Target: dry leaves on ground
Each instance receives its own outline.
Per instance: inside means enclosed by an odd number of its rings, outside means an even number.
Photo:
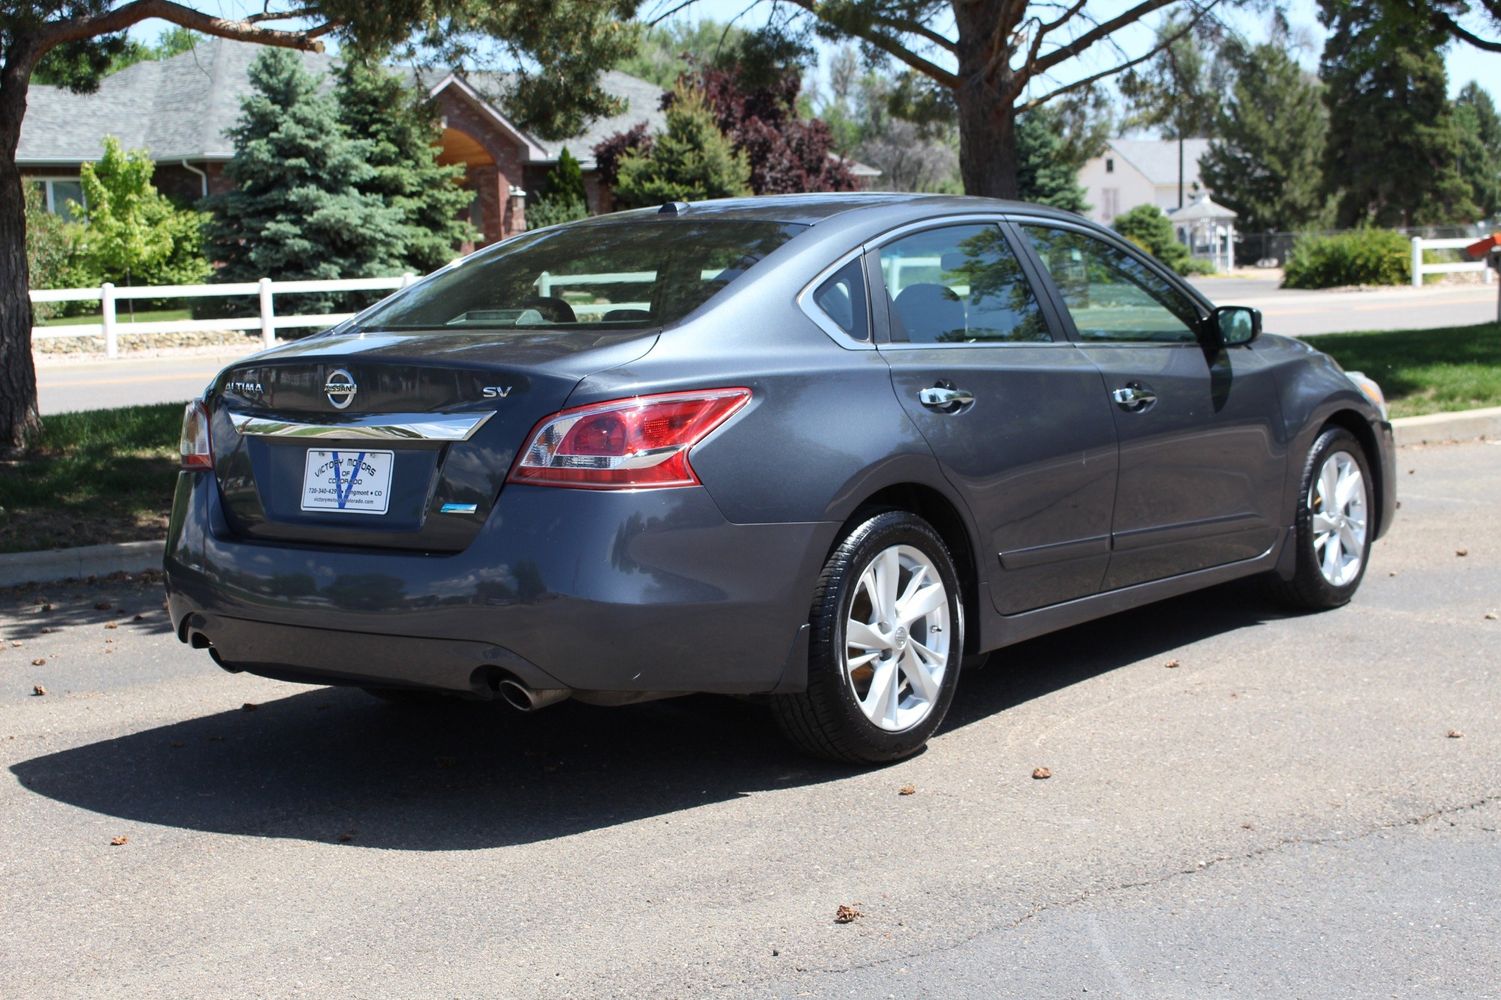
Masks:
[[[1457,549],[1455,552],[1456,557],[1467,557],[1468,553],[1468,549]]]
[[[110,842],[110,846],[122,846],[128,844],[128,837],[124,835],[119,835],[112,838]]]
[[[909,783],[902,786],[898,789],[898,794],[902,796],[909,796],[915,794],[916,790],[915,785]]]
[[[1175,669],[1181,666],[1179,659],[1170,659],[1163,664],[1164,667],[1168,669]]]
[[[39,658],[35,658],[31,661],[31,665],[36,666],[43,666],[47,662],[45,658],[37,657]]]
[[[38,684],[33,686],[33,696],[44,696],[48,693],[43,685]]]
[[[1456,729],[1451,729],[1447,734],[1447,738],[1454,739],[1458,739],[1463,738],[1464,734],[1460,731]]]
[[[1032,773],[1032,779],[1043,780],[1051,778],[1052,774],[1051,770],[1046,767],[1036,767]]]
[[[843,924],[851,923],[863,916],[862,912],[855,906],[842,904],[838,906],[834,919],[834,923]]]

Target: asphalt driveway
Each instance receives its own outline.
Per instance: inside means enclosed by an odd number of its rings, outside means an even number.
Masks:
[[[951,720],[917,760],[863,772],[809,762],[783,747],[756,706],[704,698],[607,710],[565,704],[528,717],[483,705],[411,712],[348,691],[297,687],[224,673],[171,638],[154,581],[0,593],[0,997],[997,997],[1114,996],[1495,997],[1501,985],[1501,619],[1501,511],[1501,445],[1481,443],[1400,451],[1401,518],[1351,607],[1317,616],[1284,617],[1247,585],[1226,586],[1030,642],[964,678]],[[861,915],[836,924],[841,904]]]

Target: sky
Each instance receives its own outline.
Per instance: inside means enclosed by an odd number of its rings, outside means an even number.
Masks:
[[[1487,53],[1457,41],[1447,47],[1446,58],[1451,96],[1470,80],[1477,81],[1501,101],[1501,54]],[[720,22],[733,21],[750,29],[765,24],[774,6],[766,0],[698,0],[672,17],[676,20],[712,19]],[[1288,6],[1294,39],[1306,39],[1307,45],[1299,51],[1298,58],[1311,72],[1316,69],[1325,34],[1318,22],[1316,0],[1291,0]],[[1060,67],[1055,77],[1063,84],[1108,67],[1110,58],[1119,58],[1119,54],[1101,44],[1095,50]],[[1231,28],[1253,43],[1267,38],[1268,26],[1266,17],[1234,10],[1227,15]],[[191,5],[219,16],[238,17],[263,8],[260,0],[208,0]],[[1154,18],[1124,31],[1117,36],[1122,48],[1133,55],[1152,45]],[[1090,0],[1089,13],[1103,21],[1129,6],[1132,0]],[[644,18],[671,10],[682,0],[643,0],[640,13]],[[132,33],[144,41],[152,41],[166,28],[165,22],[151,21],[138,26]],[[819,82],[835,46],[821,42],[819,51],[821,67],[815,78]]]

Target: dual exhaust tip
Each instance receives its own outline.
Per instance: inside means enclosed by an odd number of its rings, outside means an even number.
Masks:
[[[508,705],[522,712],[533,712],[568,699],[572,693],[569,689],[533,689],[512,678],[505,678],[500,681],[497,687],[498,694]]]

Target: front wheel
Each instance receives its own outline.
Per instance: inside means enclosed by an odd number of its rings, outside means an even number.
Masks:
[[[944,718],[955,692],[963,649],[963,606],[957,574],[947,547],[928,522],[908,512],[894,511],[875,515],[851,530],[830,555],[816,589],[810,615],[811,635],[807,691],[773,698],[773,710],[784,732],[800,747],[819,756],[857,763],[883,763],[902,759],[919,751]]]
[[[1296,520],[1296,567],[1293,579],[1274,583],[1274,594],[1290,607],[1305,610],[1321,610],[1340,606],[1351,600],[1363,577],[1370,556],[1373,502],[1372,482],[1363,448],[1350,432],[1333,426],[1320,433],[1306,459]]]

